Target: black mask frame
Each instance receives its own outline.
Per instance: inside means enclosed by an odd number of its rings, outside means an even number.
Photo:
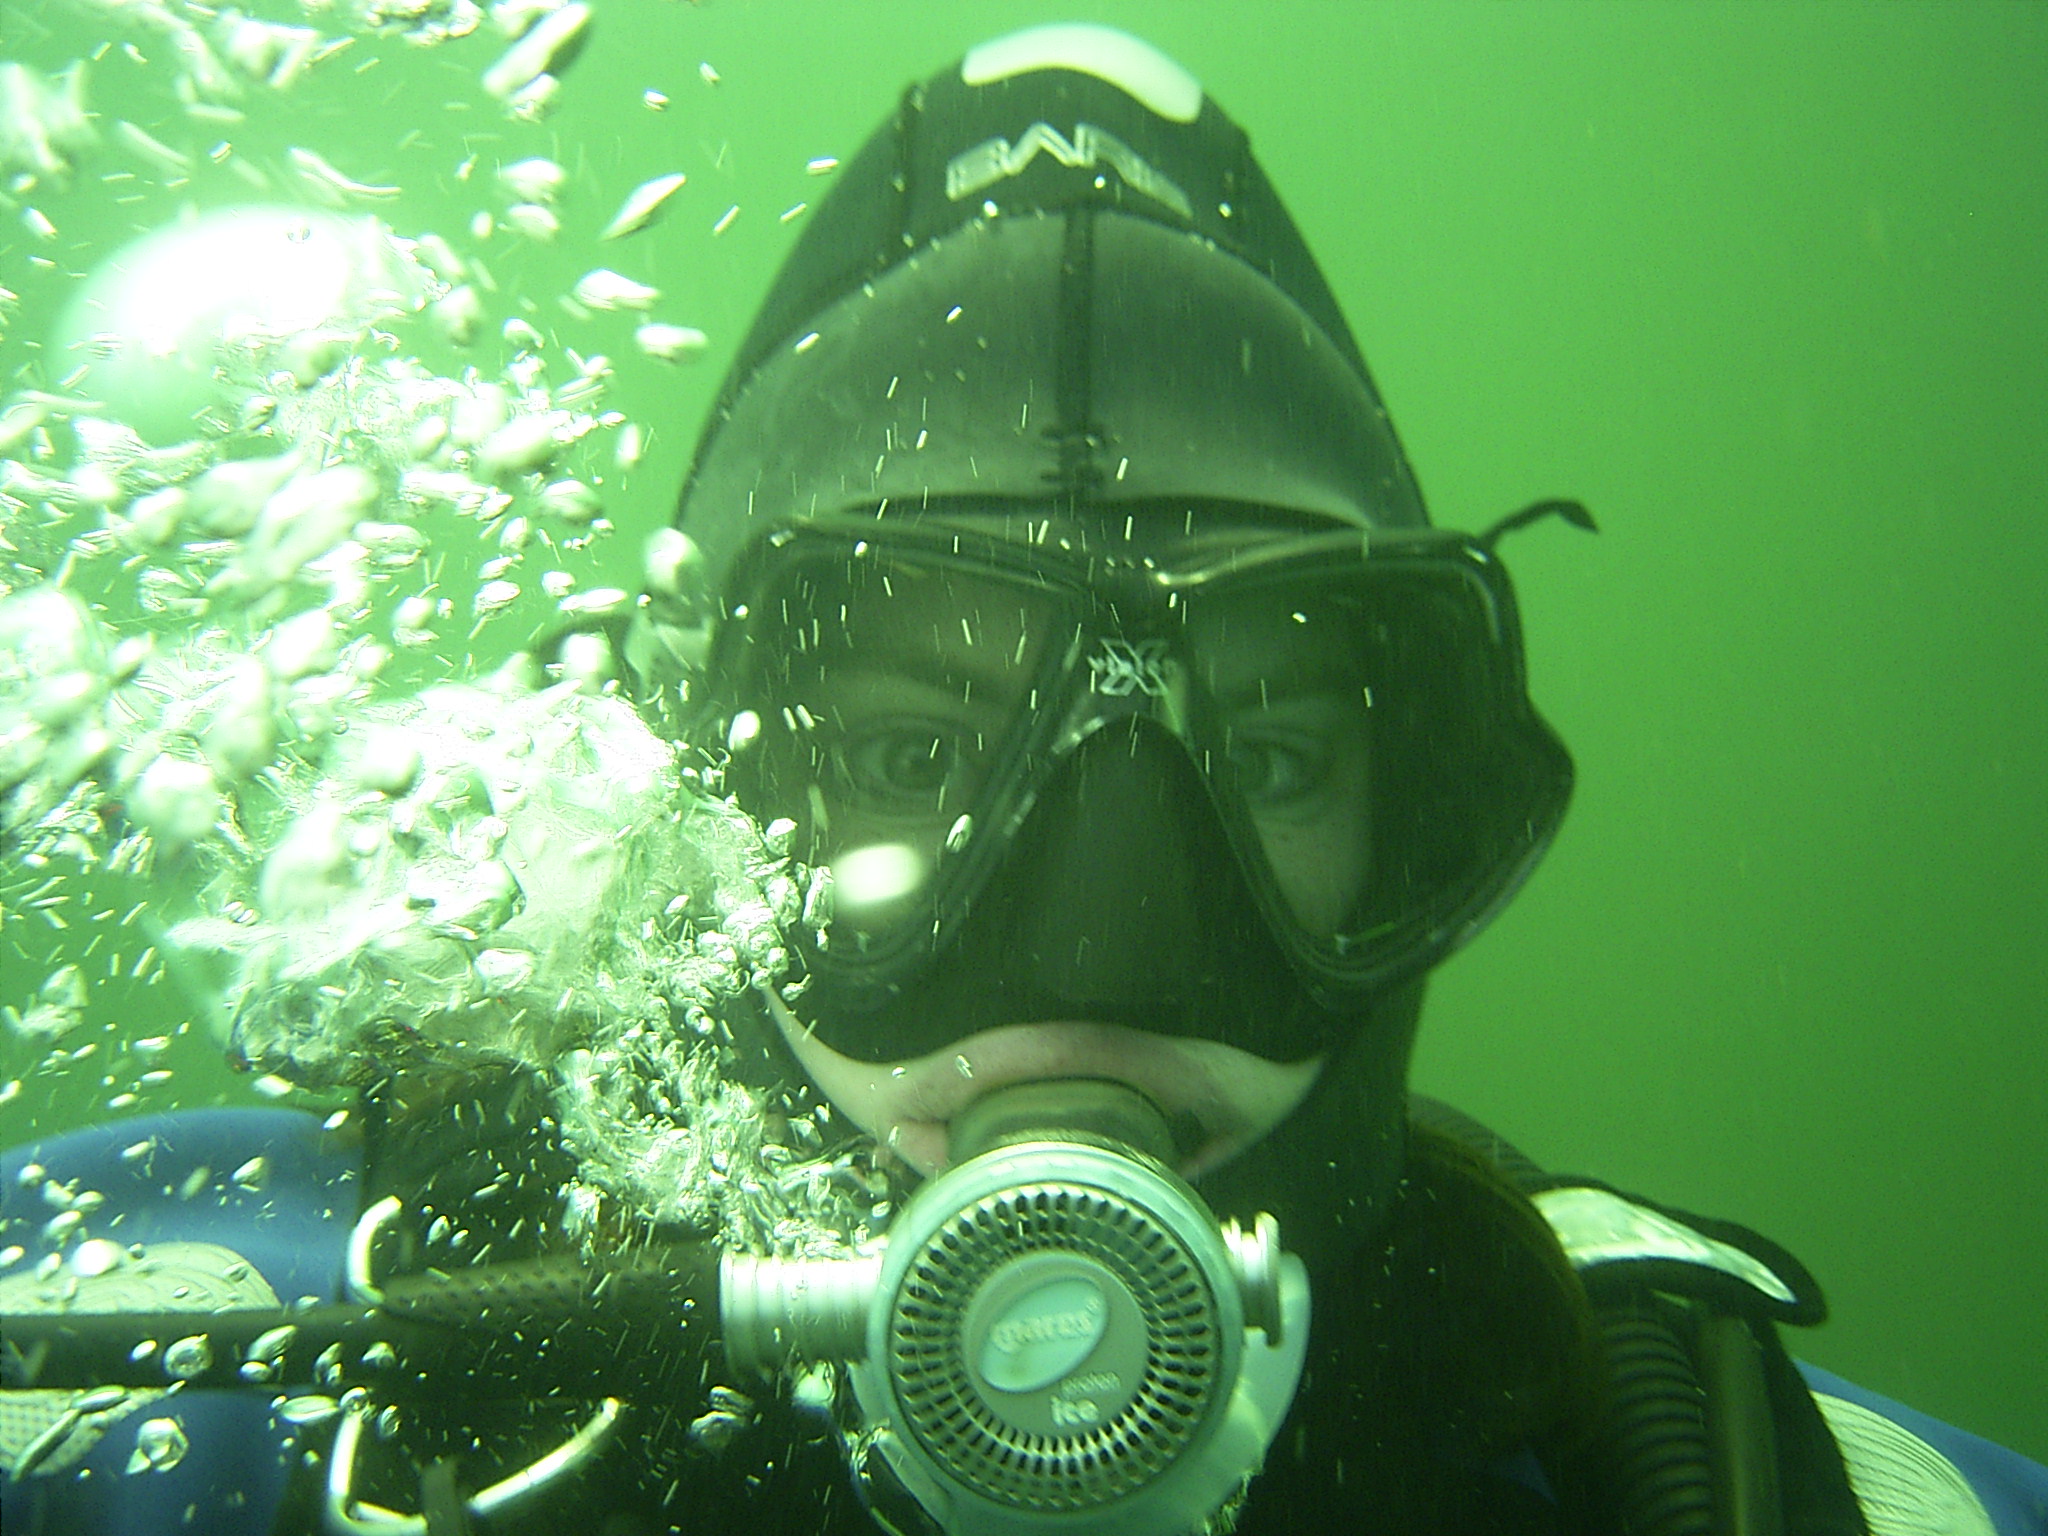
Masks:
[[[1187,748],[1265,923],[1318,1008],[1340,1016],[1433,965],[1479,929],[1518,886],[1554,834],[1570,792],[1571,760],[1527,698],[1515,595],[1489,538],[1430,529],[1366,530],[1240,504],[1115,505],[1060,515],[1040,504],[954,502],[908,511],[885,506],[817,516],[758,539],[733,567],[693,717],[737,744],[727,780],[742,806],[765,821],[815,810],[791,794],[791,776],[823,782],[834,723],[804,703],[805,673],[856,589],[893,569],[943,573],[1038,594],[1063,627],[1056,643],[1043,643],[1020,692],[1031,701],[989,743],[980,787],[940,848],[917,915],[867,932],[835,923],[823,945],[804,942],[804,959],[842,1008],[894,997],[945,949],[1064,761],[1106,723],[1149,716]],[[1332,592],[1356,593],[1370,694],[1372,873],[1362,897],[1338,932],[1312,933],[1296,920],[1243,806],[1205,743],[1202,691],[1177,706],[1168,687],[1148,686],[1145,657],[1161,655],[1190,608],[1222,592]],[[1123,647],[1124,687],[1102,687],[1103,659]]]

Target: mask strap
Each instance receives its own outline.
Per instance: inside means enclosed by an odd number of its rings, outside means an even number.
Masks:
[[[1583,503],[1573,499],[1551,498],[1537,501],[1499,520],[1476,538],[1477,545],[1491,554],[1499,540],[1507,534],[1554,515],[1579,528],[1589,532],[1599,531],[1592,515]]]

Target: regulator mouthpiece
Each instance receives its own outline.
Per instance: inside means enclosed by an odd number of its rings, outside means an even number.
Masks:
[[[1056,1530],[1076,1536],[1172,1536],[1200,1530],[1258,1469],[1299,1382],[1308,1322],[1308,1281],[1299,1259],[1280,1252],[1273,1218],[1220,1226],[1193,1190],[1132,1140],[1159,1146],[1166,1130],[1157,1109],[1119,1084],[1028,1085],[994,1094],[955,1127],[954,1146],[971,1154],[917,1191],[878,1255],[847,1261],[724,1257],[721,1294],[726,1352],[736,1367],[774,1368],[794,1359],[846,1360],[871,1443],[899,1484],[951,1536],[1008,1536]],[[1064,1101],[1084,1126],[1063,1130],[1050,1118]]]

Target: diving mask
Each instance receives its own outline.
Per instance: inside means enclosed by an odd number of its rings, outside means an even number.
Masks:
[[[818,1011],[835,1048],[868,1058],[892,1045],[858,1038],[862,1004],[896,993],[945,945],[1018,838],[1054,777],[1105,727],[1144,721],[1184,752],[1266,926],[1321,1007],[1338,1012],[1439,960],[1510,894],[1555,829],[1569,788],[1569,761],[1526,700],[1514,597],[1502,566],[1481,542],[1431,530],[1340,528],[1254,509],[1195,505],[1102,510],[1079,518],[1002,507],[819,516],[763,540],[736,567],[707,670],[734,754],[727,783],[757,818],[794,823],[797,857],[833,872],[833,916],[804,958],[833,1001]],[[1104,866],[1144,860],[1145,850],[1103,846]],[[1275,1042],[1274,1055],[1293,1060],[1322,1042]]]

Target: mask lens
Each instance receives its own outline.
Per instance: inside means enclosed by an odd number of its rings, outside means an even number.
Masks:
[[[767,553],[740,624],[728,629],[720,661],[724,696],[759,719],[760,732],[734,765],[734,787],[756,817],[797,822],[799,858],[831,868],[836,902],[827,944],[835,961],[881,974],[893,957],[926,953],[969,901],[1073,749],[1105,723],[1142,715],[1178,739],[1197,769],[1255,899],[1287,949],[1329,996],[1435,959],[1526,868],[1561,807],[1570,765],[1526,707],[1498,570],[1463,544],[1384,553],[1348,536],[1296,539],[1269,556],[1177,570],[1155,559],[1032,564],[1027,546],[912,537],[843,542],[814,529]],[[1157,851],[1117,845],[1100,855],[1134,869]]]
[[[851,559],[795,561],[749,616],[748,647],[759,668],[747,693],[763,727],[752,767],[756,815],[793,817],[801,830],[800,857],[832,868],[836,934],[863,950],[893,939],[906,924],[928,925],[936,875],[972,838],[976,811],[990,790],[993,771],[1032,718],[1035,679],[1057,634],[1075,630],[1069,604],[1053,591],[944,564],[872,552]]]
[[[1364,593],[1354,589],[1303,588],[1292,582],[1284,590],[1271,585],[1191,591],[1185,599],[1185,654],[1196,681],[1189,708],[1192,741],[1217,797],[1232,809],[1255,873],[1262,868],[1293,922],[1313,942],[1328,944],[1353,926],[1370,878],[1371,688]]]

